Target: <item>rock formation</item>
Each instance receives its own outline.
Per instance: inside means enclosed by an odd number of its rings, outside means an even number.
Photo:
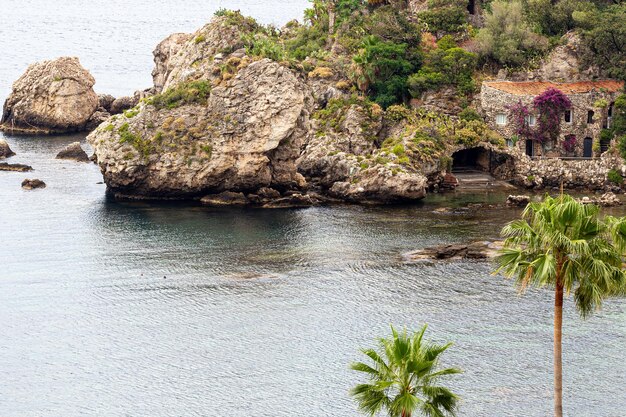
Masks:
[[[23,189],[30,190],[34,189],[45,188],[46,184],[42,181],[38,179],[25,179],[22,183],[21,185]]]
[[[152,73],[155,92],[161,92],[173,68],[169,61],[175,56],[176,56],[187,43],[191,39],[192,35],[183,33],[174,33],[159,43],[153,53],[154,57],[155,67]]]
[[[23,172],[32,171],[33,169],[32,167],[27,165],[21,164],[11,164],[4,162],[0,164],[0,171],[6,171]]]
[[[529,204],[531,200],[530,196],[524,195],[509,195],[506,200],[506,206],[524,207]]]
[[[493,258],[497,256],[498,250],[502,248],[504,242],[498,241],[478,241],[478,242],[455,244],[447,244],[434,247],[429,247],[405,254],[404,257],[407,261],[416,262],[432,260],[442,261],[447,260],[475,259],[480,260]]]
[[[81,147],[79,142],[73,142],[57,154],[56,159],[62,159],[71,160],[79,162],[89,162],[90,160],[86,153]]]
[[[353,202],[411,201],[424,197],[427,180],[420,172],[407,170],[396,164],[377,163],[363,164],[363,157],[393,161],[396,156],[385,154],[376,143],[376,135],[382,131],[382,110],[354,102],[339,124],[330,129],[323,120],[313,120],[312,115],[331,99],[344,96],[334,87],[335,81],[329,80],[325,84],[318,78],[311,79],[281,63],[249,56],[242,49],[242,32],[256,24],[245,18],[237,22],[219,16],[192,35],[175,34],[162,41],[155,50],[154,91],[162,92],[113,118],[88,135],[109,190],[119,197],[162,198],[203,198],[204,204],[223,205],[255,204],[265,207],[307,206],[335,199]]]
[[[84,130],[90,118],[98,106],[99,100],[93,89],[95,82],[94,78],[80,64],[78,58],[68,57],[63,57],[55,60],[42,62],[30,65],[26,71],[13,85],[12,92],[5,102],[2,117],[0,121],[0,129],[26,133],[64,133]]]
[[[0,139],[0,159],[2,159],[10,157],[14,155],[16,154],[10,149],[10,148],[8,144],[5,139]]]

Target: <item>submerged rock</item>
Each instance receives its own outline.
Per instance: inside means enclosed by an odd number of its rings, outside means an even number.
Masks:
[[[54,60],[41,62],[30,65],[26,71],[13,85],[12,91],[4,105],[2,117],[0,121],[0,129],[24,133],[64,133],[85,130],[88,121],[98,106],[98,97],[93,90],[95,81],[89,72],[80,65],[78,58],[72,57],[64,57]]]
[[[452,244],[426,248],[405,254],[404,258],[409,261],[440,260],[480,259],[487,259],[497,257],[498,250],[502,248],[504,242],[498,241],[479,241],[475,242],[462,244]]]
[[[57,154],[56,159],[60,159],[73,160],[79,162],[89,162],[90,160],[87,154],[81,147],[79,142],[75,142],[70,144],[62,150]]]
[[[309,207],[316,204],[317,202],[315,199],[308,195],[304,195],[299,193],[292,194],[292,195],[280,198],[267,203],[262,206],[264,208],[302,208]]]
[[[30,166],[22,164],[18,164],[0,163],[0,171],[7,171],[24,172],[31,171],[34,169]]]
[[[226,191],[222,193],[218,194],[204,196],[200,201],[202,204],[210,206],[244,206],[249,204],[249,201],[243,193],[239,192],[239,193]]]
[[[38,179],[25,179],[22,183],[21,185],[23,189],[30,190],[34,189],[45,188],[46,184],[42,181]]]
[[[15,155],[15,154],[10,148],[8,143],[4,139],[0,139],[0,159],[2,159],[10,157]]]

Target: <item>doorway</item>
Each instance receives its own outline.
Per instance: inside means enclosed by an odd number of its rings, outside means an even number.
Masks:
[[[586,158],[591,158],[593,155],[593,139],[589,137],[588,137],[584,139],[583,152],[583,157]]]
[[[528,139],[527,139],[525,143],[526,155],[532,158],[534,155],[534,145],[532,140]]]

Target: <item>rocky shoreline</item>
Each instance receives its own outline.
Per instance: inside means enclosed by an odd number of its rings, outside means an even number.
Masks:
[[[423,108],[392,105],[384,109],[364,96],[337,66],[346,59],[340,47],[330,46],[325,63],[311,58],[298,63],[270,59],[252,51],[243,40],[251,36],[265,36],[261,26],[237,12],[225,12],[192,34],[174,33],[159,43],[154,51],[153,87],[119,99],[94,93],[95,80],[76,58],[66,57],[34,64],[16,81],[3,109],[0,129],[15,133],[64,133],[91,130],[88,138],[110,194],[117,198],[161,200],[188,199],[216,206],[302,207],[339,202],[369,204],[414,202],[423,199],[427,193],[456,188],[459,183],[450,171],[454,154],[467,150],[474,152],[496,179],[538,190],[560,186],[620,192],[622,187],[608,181],[609,172],[620,166],[622,176],[626,176],[626,164],[615,152],[608,152],[593,162],[530,159],[517,147],[507,147],[503,138],[482,121],[447,114],[444,98],[439,109],[431,99]],[[75,145],[58,156],[87,162],[88,158]]]

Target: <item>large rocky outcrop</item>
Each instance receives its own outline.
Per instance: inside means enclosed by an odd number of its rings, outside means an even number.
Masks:
[[[141,104],[136,115],[130,118],[121,115],[111,120],[111,125],[102,126],[87,137],[93,146],[108,186],[117,193],[156,197],[182,197],[222,191],[252,191],[262,187],[270,186],[284,189],[305,186],[307,181],[296,171],[295,161],[299,154],[299,143],[305,135],[304,126],[312,106],[306,93],[307,87],[288,69],[268,60],[262,60],[253,63],[239,72],[227,86],[219,86],[213,89],[206,103],[189,103],[173,109],[163,108],[147,103]]]
[[[93,89],[95,81],[89,72],[82,67],[78,59],[74,57],[63,57],[55,60],[37,63],[30,65],[24,74],[14,83],[12,92],[5,102],[2,117],[0,121],[0,129],[28,133],[64,133],[84,130],[99,104],[99,99]]]
[[[231,15],[217,18],[192,35],[175,34],[162,41],[155,50],[154,90],[161,93],[140,103],[134,108],[112,118],[88,136],[109,189],[117,196],[139,198],[203,198],[206,204],[255,204],[265,207],[304,206],[328,201],[373,202],[408,201],[424,198],[427,181],[423,173],[400,164],[397,156],[381,148],[383,125],[381,108],[358,99],[350,106],[346,94],[334,87],[338,80],[295,70],[280,63],[247,55],[242,46],[242,33],[253,30],[255,24],[243,17]],[[314,117],[334,100],[343,100],[338,114],[325,110],[337,123]]]

